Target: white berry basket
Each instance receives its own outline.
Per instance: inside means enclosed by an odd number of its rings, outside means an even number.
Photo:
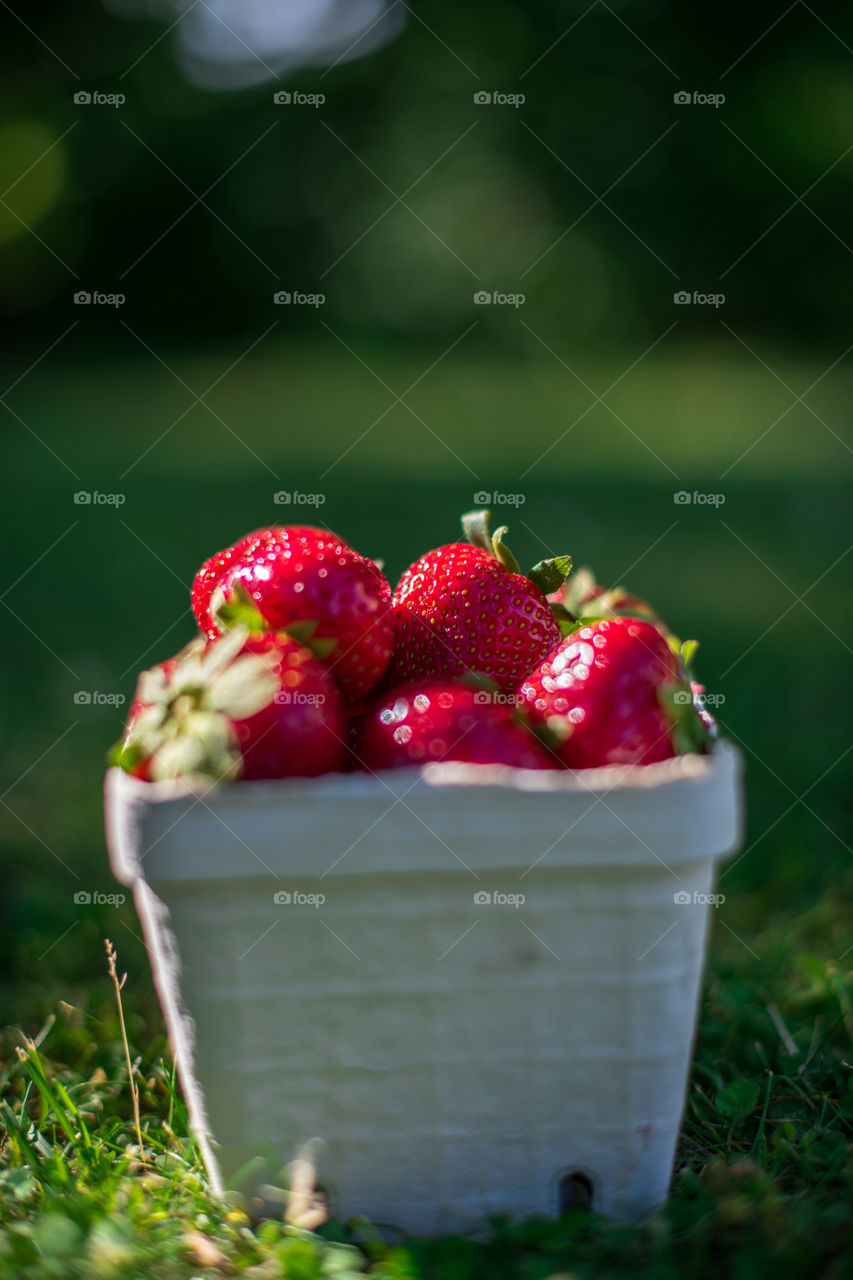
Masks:
[[[740,759],[734,748],[721,742],[708,757],[686,756],[649,766],[556,773],[449,764],[383,774],[225,785],[202,796],[178,783],[143,783],[113,768],[105,781],[108,841],[115,875],[132,888],[193,1124],[215,1189],[235,1183],[251,1196],[313,1138],[318,1180],[339,1219],[357,1214],[422,1235],[473,1229],[492,1213],[555,1215],[585,1192],[593,1209],[623,1221],[645,1217],[666,1198],[686,1092],[717,862],[738,845],[741,829]]]

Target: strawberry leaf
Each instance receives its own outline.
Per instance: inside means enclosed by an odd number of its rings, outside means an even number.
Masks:
[[[134,714],[123,739],[110,751],[109,762],[130,771],[137,771],[140,765],[147,762],[147,776],[154,780],[201,776],[215,781],[240,776],[242,759],[234,723],[254,715],[272,701],[280,686],[273,655],[242,653],[249,631],[240,623],[209,644],[187,648],[168,677],[162,670],[149,672],[138,692],[153,699]]]
[[[567,636],[582,623],[560,603],[550,602],[550,608],[552,614],[557,622],[563,637]]]
[[[527,574],[528,579],[546,595],[555,592],[561,588],[572,568],[572,560],[570,556],[559,556],[538,562]]]
[[[260,655],[247,655],[236,660],[217,675],[207,686],[204,697],[204,705],[235,720],[246,719],[271,703],[279,687],[279,681],[269,661]]]
[[[318,620],[298,620],[287,625],[283,630],[292,638],[309,650],[319,661],[325,661],[337,646],[337,640],[333,637],[317,637],[316,633],[318,626]]]
[[[670,724],[672,741],[676,754],[706,753],[710,750],[714,736],[699,715],[689,683],[683,680],[679,680],[658,688],[658,700]]]
[[[699,646],[699,642],[695,640],[687,640],[681,645],[680,656],[685,670],[688,674],[692,667],[692,663]]]
[[[211,601],[211,613],[222,629],[226,630],[238,626],[242,626],[252,633],[262,632],[269,629],[266,621],[261,614],[251,596],[240,581],[234,581],[227,596],[221,587],[216,590]]]
[[[493,678],[477,671],[469,669],[457,676],[453,677],[454,681],[473,689],[495,693],[500,692],[500,686]]]

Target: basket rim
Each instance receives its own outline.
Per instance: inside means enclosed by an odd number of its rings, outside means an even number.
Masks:
[[[450,789],[500,788],[517,792],[592,794],[659,791],[689,783],[707,782],[725,775],[740,767],[742,753],[728,740],[719,740],[708,755],[689,754],[646,765],[613,765],[580,770],[529,770],[496,765],[482,765],[447,762],[367,774],[358,772],[223,784],[201,785],[181,779],[151,782],[136,778],[117,767],[108,768],[105,780],[107,790],[133,801],[157,806],[199,795],[251,807],[281,800],[287,795],[314,796],[320,799],[353,799],[402,794],[415,795]]]

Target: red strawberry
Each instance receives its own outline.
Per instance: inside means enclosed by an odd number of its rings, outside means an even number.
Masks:
[[[282,529],[263,531],[237,548],[215,585],[207,610],[214,632],[235,621],[244,622],[252,629],[285,630],[315,651],[329,666],[349,701],[355,701],[370,691],[382,677],[390,659],[393,642],[393,620],[390,587],[375,562],[359,555],[333,535],[318,535],[316,531]],[[201,622],[205,611],[196,610]]]
[[[388,675],[388,683],[437,674],[481,673],[493,679],[505,691],[513,690],[524,676],[557,645],[562,634],[544,592],[558,588],[571,565],[568,556],[539,564],[525,577],[503,541],[504,527],[488,538],[488,512],[477,512],[463,518],[463,529],[475,545],[453,543],[425,554],[405,572],[393,596],[396,630],[395,650]]]
[[[114,749],[110,761],[149,781],[181,776],[256,779],[315,775],[338,769],[344,756],[344,720],[338,688],[329,673],[311,653],[288,636],[270,633],[252,636],[239,627],[220,640],[194,642],[176,657],[141,675],[123,739]]]
[[[441,760],[480,764],[496,764],[529,769],[559,768],[558,763],[519,720],[514,702],[508,695],[475,688],[449,679],[414,680],[384,693],[362,719],[358,728],[354,752],[362,769],[376,770],[415,766]]]
[[[686,751],[706,749],[707,736],[694,710],[690,688],[680,661],[660,631],[647,621],[629,617],[617,617],[583,625],[564,638],[547,659],[522,682],[519,694],[533,724],[545,724],[559,739],[554,749],[566,766],[573,769],[610,764],[648,764]]]
[[[328,531],[310,526],[274,526],[254,531],[208,559],[197,572],[192,586],[192,606],[201,630],[211,638],[220,633],[210,613],[210,602],[214,591],[234,560],[250,548],[298,538],[304,542],[323,541],[342,542],[340,538]]]

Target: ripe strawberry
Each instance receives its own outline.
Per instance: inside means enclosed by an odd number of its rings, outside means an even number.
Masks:
[[[463,528],[473,545],[454,543],[426,553],[405,572],[393,596],[396,631],[395,649],[386,683],[396,683],[416,677],[474,672],[491,677],[504,691],[514,690],[520,679],[548,654],[559,641],[561,632],[544,592],[558,588],[572,564],[567,556],[540,563],[525,577],[503,541],[504,527],[488,538],[488,512],[475,512],[463,518]]]
[[[339,692],[332,677],[310,652],[288,636],[269,633],[250,636],[244,628],[236,628],[223,638],[209,642],[199,638],[177,656],[141,675],[123,739],[114,748],[109,761],[146,780],[160,780],[179,776],[252,779],[311,776],[338,769],[344,756],[344,721]]]
[[[556,752],[566,766],[573,769],[610,764],[650,764],[684,752],[707,749],[707,733],[695,712],[690,686],[681,662],[661,632],[644,619],[617,617],[583,625],[564,638],[551,654],[522,683],[518,694],[534,725],[543,724],[557,736]]]
[[[393,642],[393,621],[390,586],[374,562],[358,554],[334,536],[299,528],[262,531],[236,548],[215,585],[205,611],[201,586],[197,614],[201,623],[208,615],[215,634],[235,622],[244,622],[252,629],[286,630],[328,664],[348,700],[355,701],[370,691],[382,677],[390,659]]]
[[[192,586],[192,606],[202,632],[213,639],[219,632],[210,611],[211,598],[215,589],[235,559],[251,548],[296,539],[306,542],[315,541],[325,541],[342,542],[336,535],[325,530],[309,526],[273,526],[254,531],[208,559],[197,572]]]
[[[414,680],[385,692],[364,716],[358,727],[354,750],[359,767],[372,771],[420,765],[441,760],[480,764],[496,764],[529,769],[559,768],[558,764],[519,719],[516,707],[509,695],[478,689],[457,681],[442,679]]]

